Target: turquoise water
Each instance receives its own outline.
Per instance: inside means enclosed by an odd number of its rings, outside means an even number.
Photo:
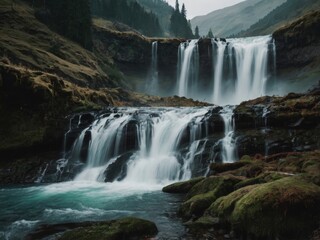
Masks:
[[[114,219],[127,216],[134,216],[150,220],[155,222],[159,230],[158,239],[179,239],[185,234],[185,230],[180,221],[175,214],[181,200],[180,196],[166,194],[161,192],[162,186],[158,185],[140,184],[109,183],[87,182],[78,182],[74,181],[47,185],[16,186],[0,188],[0,239],[5,239],[9,240],[22,239],[27,234],[41,224],[52,224],[68,222],[94,221]]]

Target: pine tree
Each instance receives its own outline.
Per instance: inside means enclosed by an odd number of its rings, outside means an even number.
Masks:
[[[92,24],[91,19],[90,0],[80,0],[74,1],[68,0],[52,0],[47,2],[47,7],[50,13],[50,19],[49,24],[54,30],[72,40],[78,43],[85,48],[90,49],[92,48],[92,43],[91,28]]]
[[[210,28],[207,35],[208,38],[214,38],[214,36],[211,28]]]
[[[159,21],[156,15],[152,12],[147,12],[137,1],[117,0],[91,0],[91,6],[93,10],[93,14],[100,17],[123,23],[135,29],[145,35],[155,37],[159,37],[163,35],[162,29],[161,29]]]
[[[175,9],[176,12],[180,12],[179,2],[180,1],[176,0]]]
[[[179,4],[178,0],[176,0],[176,8],[173,12],[170,19],[170,30],[172,35],[176,37],[189,38],[193,38],[194,36],[191,27],[191,23],[186,18],[186,9],[184,3],[183,5],[180,13],[179,8]]]
[[[183,4],[181,10],[181,14],[185,19],[186,17],[186,11],[185,4]]]
[[[194,33],[195,38],[198,38],[196,39],[200,38],[199,29],[199,28],[197,25],[195,28],[195,35]]]

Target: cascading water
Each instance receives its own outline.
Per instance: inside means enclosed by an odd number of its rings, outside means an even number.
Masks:
[[[220,113],[221,116],[224,122],[224,126],[225,132],[224,130],[225,137],[221,140],[222,142],[222,150],[221,157],[223,162],[234,162],[236,159],[236,146],[234,138],[234,128],[233,113],[234,107],[228,106],[227,106],[223,108],[223,109]]]
[[[199,71],[199,59],[198,40],[192,40],[189,42],[181,43],[178,50],[178,64],[177,87],[177,91],[179,96],[184,96],[195,97],[197,86]]]
[[[225,42],[221,41],[217,41],[214,39],[212,39],[212,45],[213,52],[216,52],[216,57],[213,62],[214,64],[214,83],[213,98],[211,102],[216,103],[220,102],[220,100],[224,93],[223,93],[221,88],[223,81],[223,69],[224,53],[227,45]]]
[[[212,48],[212,52],[208,56],[212,55],[212,82],[210,86],[208,80],[199,78],[199,75],[203,76],[203,72],[199,72],[200,58],[198,44],[203,44],[197,40],[192,40],[189,42],[181,43],[178,50],[177,95],[202,100],[206,100],[219,105],[238,104],[243,101],[259,97],[267,93],[268,80],[275,74],[275,44],[271,36],[261,36],[259,37],[240,38],[228,39],[218,39],[216,38],[211,40]],[[201,71],[206,71],[202,66]],[[202,59],[200,64],[204,64]]]
[[[151,94],[158,94],[159,87],[158,78],[158,43],[159,42],[155,41],[153,42],[152,43],[152,54],[151,65],[148,77],[149,81],[147,81],[146,86],[146,91]]]
[[[156,184],[174,181],[189,179],[192,175],[192,165],[194,157],[203,145],[195,142],[201,138],[203,134],[204,117],[208,112],[210,108],[205,107],[203,108],[179,108],[153,109],[121,109],[115,113],[110,113],[97,119],[90,128],[84,130],[77,141],[79,143],[83,141],[81,136],[88,131],[91,133],[91,141],[89,145],[86,167],[76,178],[76,180],[86,180],[103,181],[113,165],[117,165],[117,176],[111,180],[119,180],[131,182]],[[81,150],[75,145],[73,155],[79,156]],[[178,149],[187,149],[184,154],[178,154]],[[125,153],[130,155],[124,159],[122,158]],[[127,171],[121,173],[122,169]],[[110,175],[106,177],[110,180]]]
[[[266,88],[268,77],[268,56],[269,51],[275,51],[274,46],[270,49],[268,45],[274,45],[271,36],[264,36],[260,37],[241,38],[233,39],[227,39],[226,42],[215,39],[212,40],[213,47],[214,69],[214,89],[212,99],[215,104],[236,104],[246,100],[255,98],[266,94]]]

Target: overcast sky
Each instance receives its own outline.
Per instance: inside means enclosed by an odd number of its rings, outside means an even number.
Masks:
[[[227,7],[227,6],[231,6],[240,2],[245,1],[243,0],[179,0],[180,6],[181,7],[183,3],[185,4],[187,11],[187,19],[191,19],[196,16],[203,15],[204,15],[215,10]],[[173,6],[175,6],[175,4],[176,0],[166,0],[167,2]]]

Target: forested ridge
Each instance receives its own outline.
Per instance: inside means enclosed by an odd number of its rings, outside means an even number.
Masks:
[[[145,35],[154,37],[158,37],[163,35],[163,31],[160,26],[159,20],[155,14],[151,12],[147,12],[142,6],[135,1],[119,0],[92,0],[91,2],[92,14],[96,16],[115,21],[121,22],[137,30]]]
[[[95,17],[106,19],[115,22],[123,23],[136,30],[142,34],[149,37],[162,37],[164,36],[171,37],[194,38],[190,24],[186,17],[186,9],[184,5],[180,9],[178,0],[177,0],[175,9],[170,6],[165,1],[160,0],[148,2],[141,0],[77,0],[79,1],[71,0],[24,0],[36,9],[35,13],[37,18],[49,26],[53,30],[66,37],[78,43],[86,49],[92,49],[92,43],[91,31],[92,23],[92,18]],[[161,16],[161,22],[158,20]]]
[[[27,1],[36,9],[35,13],[37,18],[49,26],[53,30],[66,37],[78,43],[82,46],[87,49],[92,49],[92,41],[91,30],[92,22],[90,6],[90,0],[76,0],[78,1],[70,0],[34,0],[32,1]]]

